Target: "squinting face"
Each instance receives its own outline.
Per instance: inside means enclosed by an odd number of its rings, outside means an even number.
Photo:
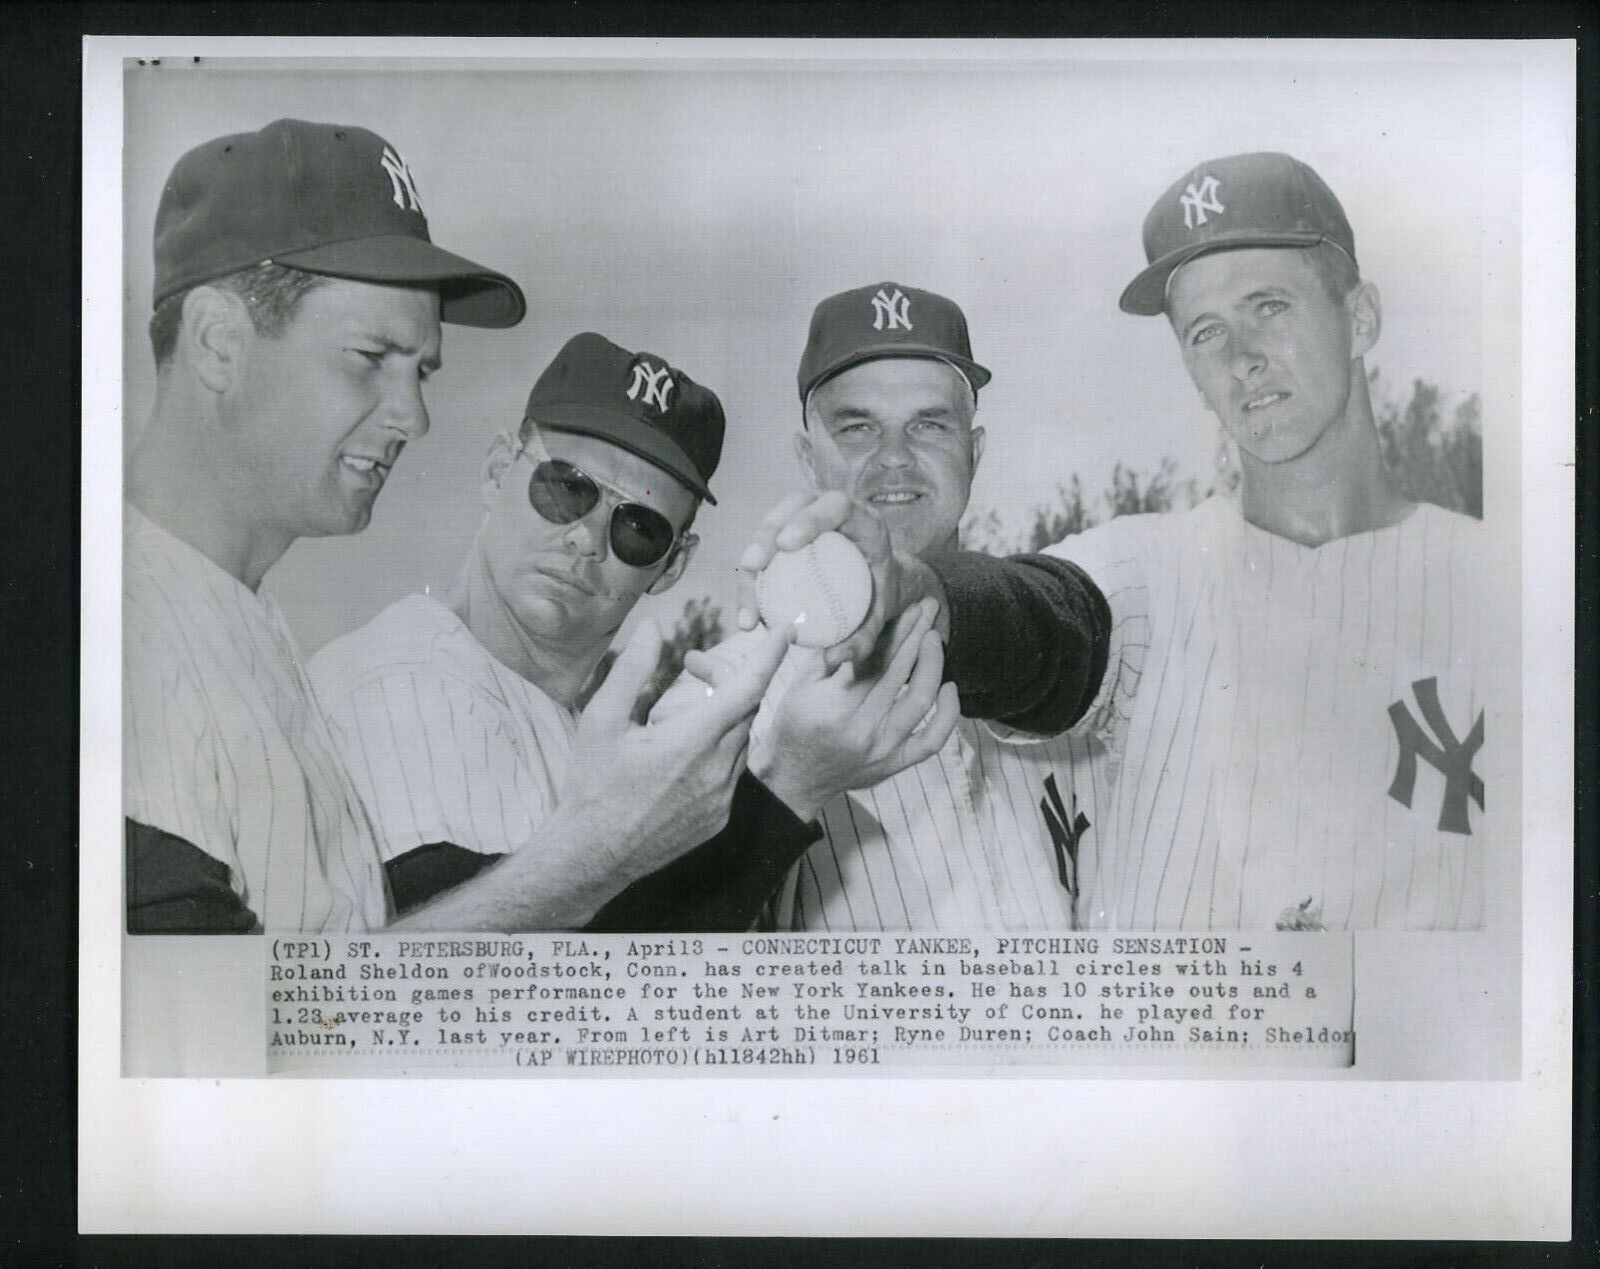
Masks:
[[[406,443],[427,433],[429,421],[421,390],[423,381],[440,363],[439,298],[429,290],[330,280],[307,293],[284,333],[270,338],[246,329],[239,373],[219,404],[224,424],[235,429],[252,489],[266,518],[296,536],[347,534],[365,528],[388,473]]]
[[[546,639],[587,644],[608,638],[620,626],[638,600],[669,572],[668,586],[683,566],[676,550],[655,566],[638,568],[617,560],[610,543],[612,509],[622,500],[640,503],[662,513],[680,535],[692,518],[698,500],[687,487],[655,465],[606,441],[580,434],[540,430],[535,448],[578,467],[602,486],[600,502],[585,517],[564,526],[545,519],[529,501],[529,484],[539,455],[526,451],[494,468],[485,489],[487,512],[480,533],[480,547],[493,587],[519,624],[529,633]]]
[[[951,365],[925,358],[884,358],[857,365],[824,382],[812,394],[807,429],[798,436],[799,452],[817,491],[841,490],[882,515],[896,549],[916,554],[954,546],[982,448],[983,430],[972,426],[972,403],[968,388]]]
[[[1351,303],[1335,301],[1313,266],[1309,250],[1288,248],[1257,248],[1217,251],[1183,265],[1172,277],[1167,310],[1189,373],[1208,406],[1244,453],[1263,463],[1286,463],[1310,452],[1334,422],[1344,416],[1362,349],[1356,346]]]

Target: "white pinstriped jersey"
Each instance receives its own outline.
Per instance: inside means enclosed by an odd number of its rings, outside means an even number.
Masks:
[[[798,864],[783,892],[778,923],[797,929],[853,931],[1070,929],[1073,917],[1071,892],[1064,883],[1081,827],[1071,785],[1070,747],[1084,743],[1064,737],[1022,746],[999,740],[981,725],[962,719],[940,752],[875,786],[839,796],[818,816],[824,835]],[[773,679],[753,728],[754,744],[764,744],[773,711],[784,693],[823,674],[821,653],[793,647]]]
[[[575,737],[576,715],[494,659],[453,612],[425,596],[413,595],[400,600],[363,627],[330,643],[313,658],[310,670],[348,768],[377,829],[382,858],[389,861],[421,845],[445,842],[485,854],[507,854],[534,840],[535,828],[554,810]]]
[[[1485,598],[1478,576],[1479,522],[1424,504],[1398,525],[1307,547],[1248,525],[1235,502],[1215,497],[1188,513],[1123,517],[1048,549],[1086,569],[1110,602],[1114,628],[1107,674],[1081,730],[1105,741],[1079,783],[1110,795],[1081,844],[1078,919],[1083,928],[1168,929],[1372,928],[1459,929],[1481,926],[1484,903],[1483,685],[1476,618]]]
[[[126,505],[124,516],[124,815],[187,841],[228,867],[231,886],[267,931],[359,931],[385,925],[387,894],[371,829],[339,758],[286,624],[270,600],[263,600],[199,552]]]

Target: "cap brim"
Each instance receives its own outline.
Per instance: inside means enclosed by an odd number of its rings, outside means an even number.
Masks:
[[[1119,307],[1130,314],[1151,316],[1165,312],[1168,279],[1177,268],[1200,256],[1224,250],[1258,247],[1310,247],[1322,241],[1324,236],[1320,231],[1283,231],[1274,232],[1242,231],[1236,234],[1225,234],[1169,252],[1148,266],[1129,284],[1120,297]]]
[[[274,262],[324,275],[383,284],[410,285],[438,285],[441,297],[441,317],[444,322],[486,328],[506,328],[516,325],[526,313],[526,300],[520,288],[511,278],[417,238],[398,234],[349,240],[273,256]]]
[[[992,376],[988,369],[969,359],[937,347],[905,343],[894,344],[856,350],[820,370],[801,388],[800,395],[803,404],[810,392],[829,379],[857,365],[875,360],[897,358],[927,359],[947,362],[960,367],[967,376],[975,392],[987,384]]]
[[[537,425],[548,430],[572,432],[597,437],[628,451],[660,468],[713,506],[717,500],[687,454],[667,437],[630,416],[587,404],[542,404],[537,414],[528,415]]]

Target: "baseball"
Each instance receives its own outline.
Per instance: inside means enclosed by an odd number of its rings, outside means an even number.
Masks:
[[[858,628],[869,612],[873,590],[871,571],[862,553],[848,538],[830,530],[796,551],[780,551],[757,577],[756,596],[760,619],[769,629],[792,624],[796,631],[795,641],[804,647],[825,648],[841,642]]]

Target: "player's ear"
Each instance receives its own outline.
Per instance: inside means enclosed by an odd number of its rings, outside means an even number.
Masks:
[[[203,385],[215,393],[226,392],[237,382],[244,357],[246,341],[255,333],[243,298],[225,288],[197,285],[183,299],[179,339],[188,362]]]
[[[1359,358],[1371,349],[1377,341],[1382,323],[1381,298],[1375,285],[1369,281],[1362,281],[1347,295],[1346,304],[1351,323],[1352,341],[1352,358]]]
[[[815,439],[809,430],[800,430],[795,433],[793,439],[794,451],[809,491],[814,494],[819,491],[816,469]]]
[[[697,534],[690,532],[682,536],[669,561],[662,573],[648,589],[646,593],[652,595],[659,595],[671,589],[680,580],[699,541]]]
[[[504,476],[517,458],[520,446],[516,437],[511,432],[503,431],[492,440],[484,462],[480,489],[482,501],[486,507],[492,503],[499,493]]]
[[[986,431],[981,425],[973,425],[970,430],[971,458],[971,472],[975,474],[985,450],[986,440]]]

